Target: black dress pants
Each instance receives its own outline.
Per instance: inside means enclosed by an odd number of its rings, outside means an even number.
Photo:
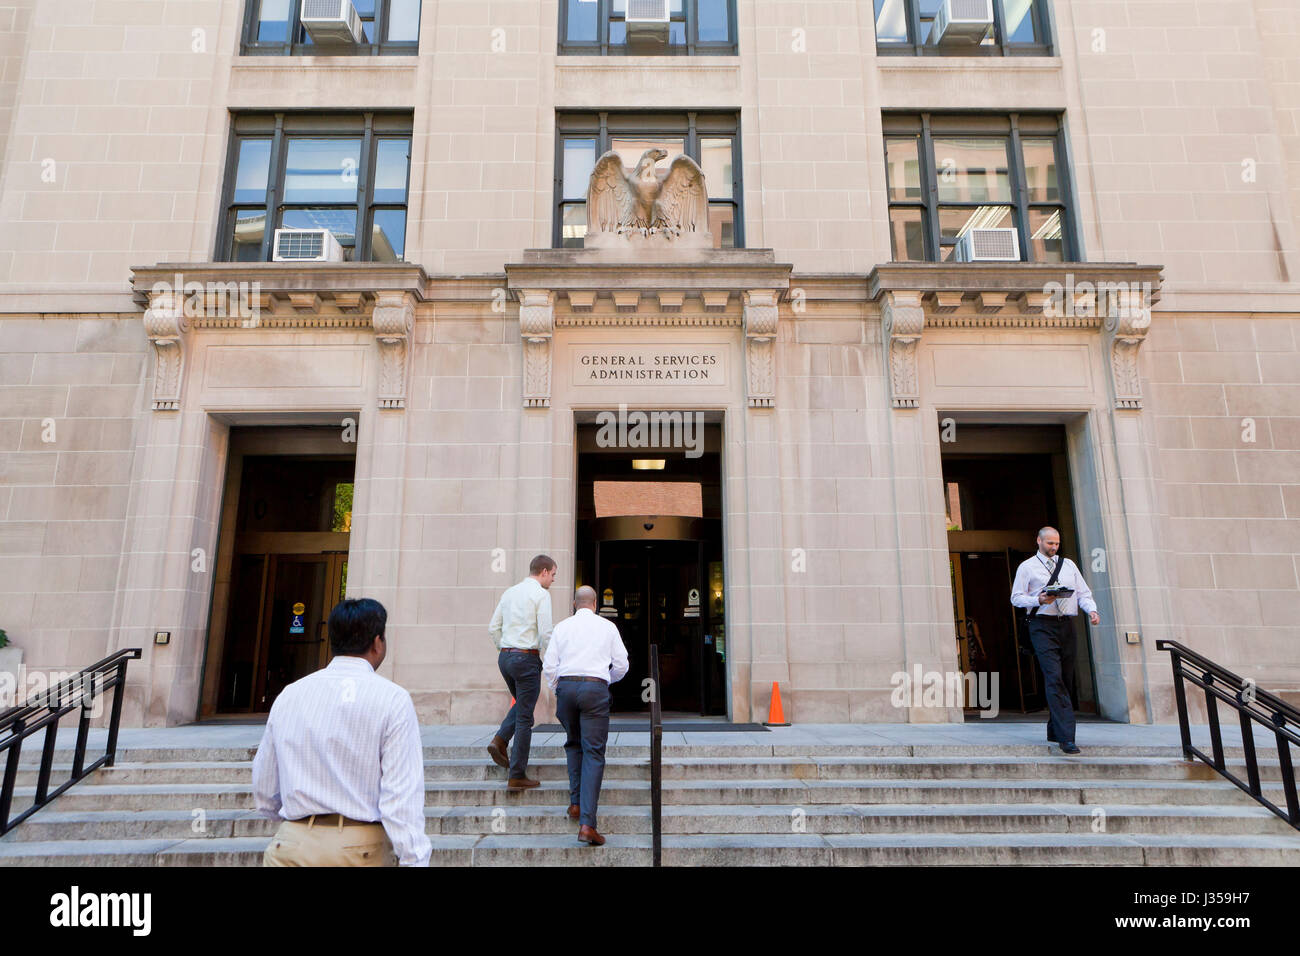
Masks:
[[[1048,732],[1050,737],[1061,743],[1075,743],[1076,722],[1071,700],[1071,690],[1074,680],[1076,640],[1072,617],[1048,616],[1040,613],[1029,620],[1028,626],[1029,636],[1044,677],[1046,698],[1049,711]]]

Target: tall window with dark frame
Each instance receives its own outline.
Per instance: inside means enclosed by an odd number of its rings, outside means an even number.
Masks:
[[[1047,0],[874,0],[877,52],[881,54],[958,56],[965,55],[1052,55],[1050,14]]]
[[[733,55],[737,54],[736,0],[560,0],[559,53],[566,54],[609,55]]]
[[[1079,251],[1059,116],[1023,113],[999,116],[927,114],[884,114],[884,125],[892,259],[896,261],[945,261],[951,259],[958,241],[973,228],[1011,228],[1017,231],[1021,261],[1041,262],[1078,261]]]
[[[270,261],[275,229],[328,229],[343,248],[345,261],[395,262],[404,260],[412,119],[410,114],[369,113],[341,115],[244,113],[234,118],[225,186],[225,220],[216,251],[218,261]]]
[[[418,51],[421,0],[247,0],[242,50],[243,54],[326,55],[415,55]],[[355,38],[351,28],[360,27]]]
[[[586,197],[590,177],[598,157],[611,150],[619,154],[629,175],[645,151],[657,147],[669,154],[657,167],[661,179],[666,175],[671,161],[682,153],[691,157],[704,169],[709,196],[709,228],[716,248],[739,248],[744,246],[739,123],[736,114],[692,113],[684,114],[561,114],[558,122],[555,190],[556,200],[553,241],[556,248],[582,248],[586,231]]]

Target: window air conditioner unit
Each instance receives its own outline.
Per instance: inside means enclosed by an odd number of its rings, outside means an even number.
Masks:
[[[943,0],[937,11],[931,34],[932,42],[936,44],[979,44],[988,36],[993,26],[992,0]]]
[[[625,16],[628,44],[647,43],[661,46],[667,43],[669,36],[671,15],[670,0],[627,0],[627,8]]]
[[[303,0],[301,16],[301,22],[313,41],[317,43],[360,43],[364,37],[360,18],[351,0]]]
[[[1020,261],[1020,256],[1017,230],[1012,228],[973,228],[958,238],[954,253],[954,261],[959,262]]]
[[[327,229],[276,229],[274,236],[273,262],[344,262],[343,249],[332,233]]]

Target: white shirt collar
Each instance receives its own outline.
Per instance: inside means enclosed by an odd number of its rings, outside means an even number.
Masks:
[[[369,674],[376,672],[368,660],[362,657],[349,655],[337,655],[333,657],[328,666],[331,669],[336,668],[345,670],[350,669],[358,669],[363,666]]]

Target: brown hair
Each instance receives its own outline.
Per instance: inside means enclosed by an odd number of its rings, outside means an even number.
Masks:
[[[536,576],[545,571],[552,570],[556,568],[556,563],[550,556],[543,554],[539,554],[533,558],[528,569],[531,576]]]

